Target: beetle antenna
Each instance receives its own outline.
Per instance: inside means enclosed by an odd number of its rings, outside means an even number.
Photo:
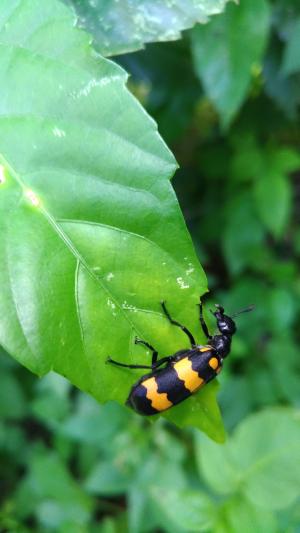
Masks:
[[[249,305],[249,306],[245,308],[240,310],[230,317],[233,318],[234,318],[239,315],[243,313],[249,312],[253,311],[255,307],[254,304],[253,304]]]

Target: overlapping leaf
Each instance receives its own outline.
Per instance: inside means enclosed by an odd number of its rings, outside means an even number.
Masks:
[[[137,50],[143,47],[145,43],[160,41],[167,41],[179,39],[182,31],[193,26],[197,22],[207,22],[209,16],[223,11],[228,0],[132,0],[122,0],[122,2],[111,0],[104,2],[100,0],[65,0],[65,2],[73,6],[79,18],[79,24],[90,31],[93,35],[95,42],[95,46],[104,56],[109,56]]]
[[[140,374],[104,365],[107,355],[129,362],[146,363],[150,354],[133,344],[136,335],[151,342],[165,355],[187,345],[187,340],[178,328],[172,328],[161,312],[160,300],[165,299],[174,315],[196,332],[198,327],[196,302],[206,289],[205,277],[197,261],[169,180],[176,167],[175,160],[158,135],[155,125],[125,88],[125,74],[118,66],[92,55],[86,34],[74,28],[72,16],[62,4],[52,1],[45,6],[36,0],[7,0],[0,5],[0,69],[2,82],[0,90],[0,133],[1,183],[0,187],[1,295],[0,343],[21,363],[40,375],[54,369],[101,401],[112,399],[124,402],[132,384]],[[188,421],[201,427],[209,425],[211,434],[220,439],[220,419],[214,397],[209,390],[192,399],[189,408],[196,414]]]

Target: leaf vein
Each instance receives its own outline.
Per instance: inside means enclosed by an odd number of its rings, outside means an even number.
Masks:
[[[83,347],[84,352],[85,350],[85,344],[84,331],[82,323],[80,310],[79,293],[79,287],[78,282],[79,284],[78,276],[79,278],[79,272],[80,264],[78,260],[77,260],[76,264],[75,275],[75,299],[76,309],[79,327],[80,335]]]
[[[158,244],[147,237],[125,229],[113,226],[103,223],[96,222],[84,220],[63,219],[59,219],[56,221],[60,223],[79,224],[88,225],[110,229],[120,233],[124,233],[140,239],[143,240],[149,244],[154,246],[160,250],[167,254],[174,263],[179,266],[180,270],[182,270],[182,266],[173,258],[170,255],[167,251]],[[102,279],[99,276],[98,279]]]
[[[63,120],[59,117],[55,117],[55,120],[49,116],[41,114],[27,112],[25,113],[20,113],[0,114],[0,121],[9,121],[13,120],[24,121],[28,120],[32,122],[35,119],[40,121],[42,124],[49,123],[54,127],[58,124],[62,125],[69,124],[73,126],[76,125],[82,129],[83,125],[88,132],[98,132],[102,131],[110,135],[115,139],[119,141],[129,148],[134,148],[143,154],[144,154],[156,161],[167,163],[167,160],[162,158],[140,146],[129,139],[107,127],[96,125],[98,126],[92,126],[83,120],[75,119],[76,120],[65,119]],[[176,167],[174,161],[168,161],[170,168],[174,174]],[[157,129],[155,127],[154,132],[158,135]],[[139,139],[143,139],[143,135],[140,135]],[[83,132],[81,132],[82,137],[84,137]],[[149,131],[145,134],[149,135]],[[126,90],[125,85],[124,86],[124,90]]]
[[[83,171],[73,169],[69,170],[58,166],[55,169],[47,167],[40,167],[39,169],[32,172],[23,174],[23,178],[30,177],[34,176],[36,174],[38,175],[46,172],[53,174],[59,173],[61,176],[61,172],[67,173],[71,176],[77,176],[81,178],[89,178],[97,180],[95,181],[100,181],[108,185],[116,186],[116,187],[125,189],[131,191],[148,195],[152,197],[156,200],[159,198],[152,192],[143,188],[135,187],[119,182],[114,179],[114,181],[110,180],[106,178],[101,175],[93,174],[84,174]]]

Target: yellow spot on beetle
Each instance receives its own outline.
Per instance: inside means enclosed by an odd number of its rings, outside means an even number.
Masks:
[[[201,346],[199,349],[200,352],[204,352],[209,351],[213,348],[212,347],[208,345],[206,346]]]
[[[219,364],[218,359],[216,357],[212,357],[209,361],[209,363],[208,363],[211,368],[215,370],[218,368]]]
[[[179,378],[183,381],[186,388],[191,392],[195,392],[205,381],[199,376],[197,372],[192,369],[192,364],[190,360],[186,357],[179,361],[174,364],[174,368]]]
[[[174,405],[169,401],[166,393],[158,393],[158,387],[156,381],[154,377],[153,377],[144,381],[142,384],[147,390],[146,396],[151,402],[152,407],[158,411],[163,411]]]

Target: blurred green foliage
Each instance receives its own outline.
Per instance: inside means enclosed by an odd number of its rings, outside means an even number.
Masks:
[[[300,467],[300,418],[291,407],[270,408],[247,418],[237,428],[224,446],[214,443],[196,430],[180,431],[162,419],[149,427],[149,422],[113,402],[101,407],[90,397],[74,390],[65,379],[53,373],[38,381],[1,353],[1,388],[6,398],[1,404],[2,413],[0,431],[1,485],[1,500],[0,523],[1,531],[24,532],[34,531],[85,532],[111,533],[153,531],[180,532],[215,531],[219,532],[258,531],[277,532],[285,522],[292,528],[300,517],[298,507]]]
[[[297,533],[300,529],[300,477],[299,466],[300,418],[299,413],[300,395],[299,318],[300,284],[299,267],[300,245],[300,124],[299,119],[300,85],[299,37],[300,5],[298,0],[260,2],[269,13],[264,44],[246,68],[243,60],[225,72],[230,86],[235,87],[235,77],[243,76],[243,90],[231,100],[231,111],[221,105],[229,95],[219,90],[218,101],[210,92],[202,65],[194,47],[198,33],[207,33],[205,43],[213,42],[209,31],[228,35],[222,42],[223,54],[231,57],[226,43],[237,43],[243,53],[247,55],[240,32],[227,21],[240,6],[231,6],[228,12],[203,28],[189,33],[178,43],[148,45],[145,51],[123,57],[119,60],[131,74],[130,87],[157,122],[161,133],[173,150],[181,166],[174,183],[199,256],[209,278],[210,292],[206,307],[219,300],[231,313],[253,302],[256,307],[253,313],[240,316],[231,354],[219,379],[221,385],[219,399],[229,436],[225,445],[217,445],[193,429],[183,431],[162,420],[153,424],[114,404],[99,406],[89,397],[72,389],[64,379],[52,374],[39,381],[2,354],[0,360],[0,530],[14,532],[44,531],[105,533],[184,532],[278,532]],[[255,20],[254,3],[241,1],[249,16],[244,20]]]

